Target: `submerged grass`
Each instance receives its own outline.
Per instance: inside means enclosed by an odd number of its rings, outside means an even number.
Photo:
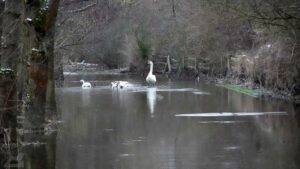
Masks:
[[[256,89],[251,89],[247,87],[239,85],[224,84],[220,84],[217,86],[220,86],[230,90],[244,94],[250,96],[254,97],[258,97],[262,95],[261,91]]]

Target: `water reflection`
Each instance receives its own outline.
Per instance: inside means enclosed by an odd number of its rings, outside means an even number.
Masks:
[[[58,89],[58,106],[61,112],[63,124],[58,133],[49,140],[44,136],[39,137],[28,136],[24,137],[24,141],[46,143],[38,147],[28,146],[21,151],[25,154],[25,166],[35,168],[39,165],[43,168],[70,169],[80,169],[84,168],[95,169],[99,168],[108,169],[213,169],[256,168],[273,169],[299,169],[299,125],[295,110],[290,103],[279,101],[268,101],[243,95],[210,85],[190,82],[177,82],[166,85],[158,83],[156,87],[148,88],[137,82],[140,86],[122,91],[114,91],[109,88],[99,86],[88,92],[84,92],[78,87],[74,87]],[[178,114],[194,114],[203,113],[197,116],[177,117]],[[222,114],[217,112],[228,112]]]
[[[23,167],[19,167],[19,168],[30,169],[55,169],[56,161],[56,133],[52,133],[51,135],[37,134],[28,133],[23,136],[23,143],[22,147],[19,148],[19,154],[24,155],[23,159],[20,159],[19,164]]]
[[[84,107],[89,106],[90,106],[91,93],[92,91],[91,90],[93,89],[88,89],[90,90],[80,90],[82,91],[82,95],[81,100],[82,100],[82,104]]]
[[[157,88],[155,87],[150,87],[152,88],[147,88],[147,102],[151,115],[151,117],[154,117],[154,112],[157,99]]]

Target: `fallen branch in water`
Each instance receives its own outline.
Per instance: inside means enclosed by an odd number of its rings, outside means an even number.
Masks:
[[[87,10],[87,9],[92,7],[96,5],[98,3],[95,3],[91,4],[79,9],[68,11],[71,13],[76,13],[81,12]]]

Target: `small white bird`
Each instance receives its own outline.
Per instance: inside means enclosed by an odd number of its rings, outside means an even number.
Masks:
[[[146,78],[146,82],[149,84],[154,85],[156,82],[156,77],[157,76],[153,75],[153,62],[149,60],[148,63],[149,65],[150,63],[150,70],[147,77]]]
[[[82,89],[88,89],[92,88],[92,86],[90,82],[85,82],[84,80],[80,80],[80,83],[82,83],[82,87],[81,85]]]

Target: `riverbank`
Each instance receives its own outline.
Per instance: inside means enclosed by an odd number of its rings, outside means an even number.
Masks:
[[[280,99],[290,101],[296,104],[300,104],[300,96],[298,95],[293,95],[292,91],[275,89],[276,88],[270,89],[266,88],[261,85],[254,83],[250,80],[242,80],[236,77],[221,77],[211,76],[203,74],[199,74],[197,75],[194,73],[184,72],[186,73],[176,74],[170,74],[169,73],[168,78],[179,80],[195,80],[201,82],[209,82],[228,89],[254,97],[262,97],[268,99]]]
[[[206,81],[209,81],[217,84],[218,85],[237,92],[246,94],[247,95],[255,97],[262,97],[268,99],[279,99],[291,101],[294,103],[299,104],[300,100],[299,96],[295,96],[291,91],[286,90],[272,89],[268,89],[258,84],[256,84],[250,81],[241,81],[241,80],[237,78],[227,77],[217,78],[219,77],[207,77]]]

